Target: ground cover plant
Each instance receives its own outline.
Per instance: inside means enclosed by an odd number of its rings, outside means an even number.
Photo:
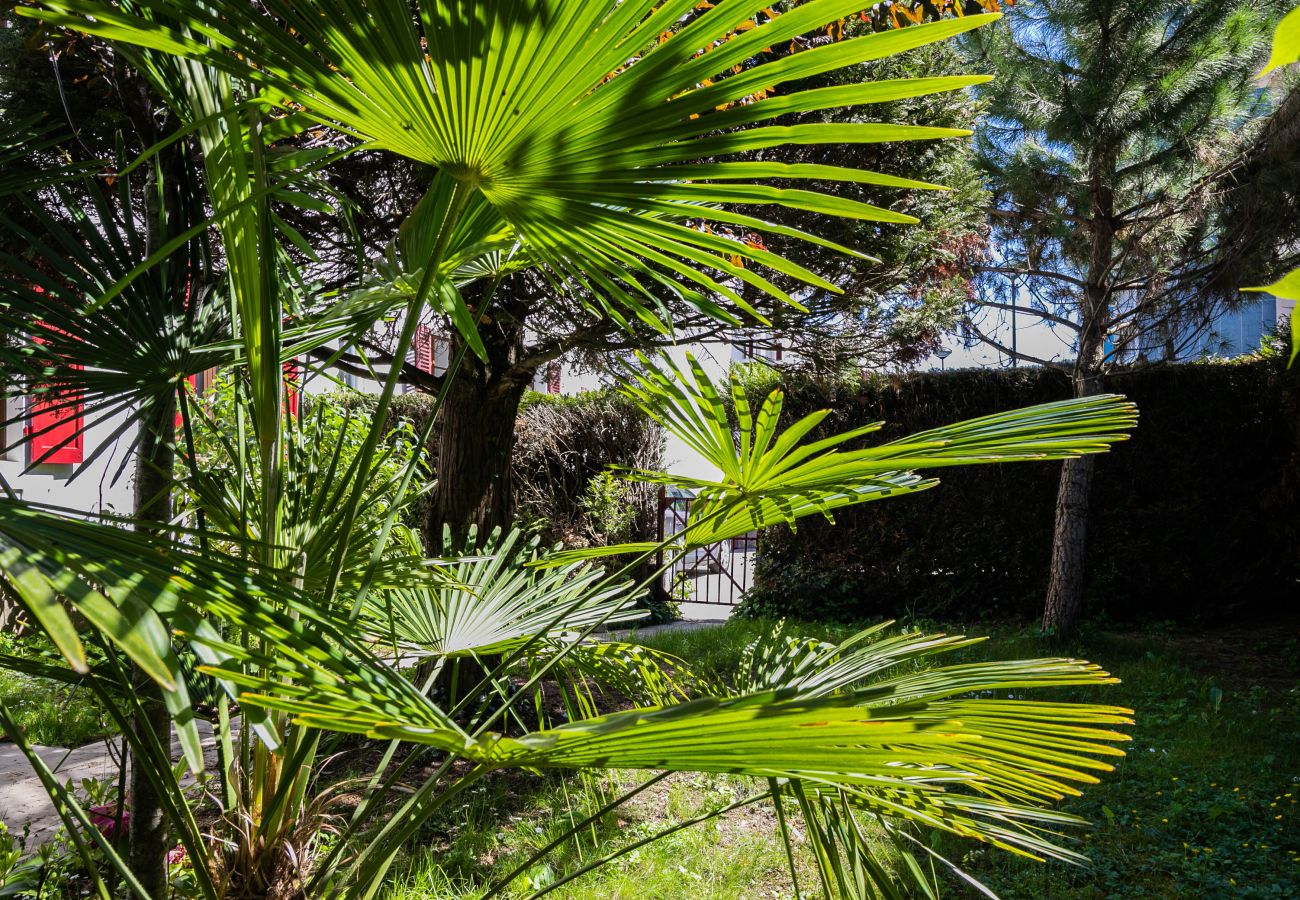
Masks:
[[[972,78],[909,79],[769,94],[766,85],[893,54],[979,27],[988,16],[959,17],[773,54],[853,10],[840,0],[812,0],[777,15],[758,3],[514,1],[490,5],[344,0],[129,4],[43,0],[17,13],[112,41],[150,81],[179,129],[123,173],[148,172],[143,193],[114,175],[118,206],[76,172],[55,172],[71,214],[5,224],[38,252],[6,258],[3,321],[18,341],[2,358],[57,407],[83,406],[88,420],[131,405],[139,422],[135,516],[86,518],[9,495],[0,502],[0,557],[10,592],[112,718],[132,756],[125,840],[107,833],[37,756],[5,703],[0,725],[56,798],[86,895],[374,898],[402,859],[439,849],[420,840],[482,788],[534,771],[652,773],[635,785],[610,782],[609,811],[671,774],[742,779],[745,806],[773,800],[772,825],[792,878],[809,869],[823,893],[862,897],[933,891],[946,862],[925,839],[931,829],[1030,857],[1081,861],[1062,833],[1083,822],[1056,805],[1109,773],[1133,713],[1098,696],[1072,703],[1022,697],[1031,690],[1105,688],[1115,681],[1100,665],[1067,656],[945,665],[965,640],[867,629],[833,644],[775,628],[748,648],[733,679],[702,678],[684,661],[623,641],[588,640],[603,625],[635,621],[633,567],[772,526],[938,487],[923,471],[954,466],[1070,460],[1107,451],[1136,426],[1137,410],[1120,396],[1100,395],[1012,410],[858,447],[876,424],[812,441],[821,412],[780,428],[781,392],[750,405],[739,382],[716,384],[697,366],[644,357],[626,362],[623,390],[644,412],[718,468],[715,479],[636,469],[623,478],[696,490],[687,527],[661,544],[641,541],[551,553],[514,531],[448,521],[439,547],[401,523],[402,508],[420,491],[428,427],[400,454],[385,438],[402,366],[426,312],[463,339],[450,375],[470,356],[487,358],[498,286],[526,268],[605,315],[672,333],[661,293],[732,326],[764,319],[748,298],[755,292],[795,305],[773,273],[825,291],[836,285],[727,228],[780,234],[837,252],[862,253],[758,217],[763,205],[901,224],[906,215],[834,194],[836,181],[926,190],[932,187],[856,169],[728,161],[723,157],[791,142],[874,142],[955,137],[953,130],[880,123],[769,125],[772,116],[968,87]],[[324,207],[316,174],[361,146],[436,168],[434,181],[378,259],[341,290],[314,286],[297,261],[303,238],[276,213],[285,203]],[[375,328],[392,325],[399,335],[371,417],[356,426],[293,409],[300,376],[284,369],[312,349],[357,345]],[[200,460],[187,378],[214,366],[231,372],[233,400]],[[187,789],[184,773],[205,774],[197,718],[214,721],[218,764],[199,789]],[[548,861],[555,844],[504,872],[491,895]],[[332,778],[331,764],[360,747],[361,769],[343,785]],[[822,191],[772,186],[767,178],[821,181]],[[582,863],[541,884],[538,893],[581,874]],[[439,459],[437,477],[448,487],[458,469]],[[721,395],[738,411],[733,433]]]

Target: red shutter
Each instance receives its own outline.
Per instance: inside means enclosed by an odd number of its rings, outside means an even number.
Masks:
[[[191,397],[197,397],[199,388],[197,375],[191,375],[186,378],[189,388],[188,392]],[[183,415],[178,405],[175,415],[174,422],[174,426],[177,431],[181,430],[183,426]]]
[[[559,362],[550,362],[547,368],[547,390],[549,394],[557,395],[561,393],[561,366]]]
[[[29,400],[28,417],[25,433],[28,438],[29,464],[78,464],[84,460],[84,442],[82,413],[83,405],[80,392],[64,392],[56,390],[51,392],[33,393]],[[40,336],[35,336],[35,342],[44,343]],[[72,366],[78,370],[82,366]]]
[[[432,331],[428,326],[418,324],[414,337],[414,364],[416,368],[428,373],[433,373],[434,365],[434,341]]]
[[[288,415],[294,419],[298,419],[300,393],[301,367],[295,360],[283,364],[285,391],[285,404]]]

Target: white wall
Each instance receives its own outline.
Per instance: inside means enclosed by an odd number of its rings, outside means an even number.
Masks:
[[[24,446],[12,448],[13,441],[21,437],[22,423],[14,423],[8,429],[0,456],[0,473],[23,499],[86,512],[107,512],[130,515],[134,505],[132,468],[130,461],[119,477],[118,471],[127,459],[127,450],[136,430],[133,426],[112,446],[87,465],[45,464],[28,468],[28,449]],[[89,415],[86,420],[88,426],[83,443],[85,460],[110,442],[112,434],[124,420],[123,413],[106,422],[97,422]]]

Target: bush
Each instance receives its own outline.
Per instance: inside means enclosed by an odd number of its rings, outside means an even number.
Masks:
[[[663,431],[626,398],[608,388],[565,397],[528,392],[521,401],[512,466],[518,520],[526,527],[533,526],[542,533],[543,541],[581,547],[604,542],[614,527],[622,530],[618,540],[646,540],[655,538],[655,489],[641,485],[618,486],[605,479],[596,495],[592,487],[613,466],[628,468],[657,468],[663,464]],[[388,414],[391,429],[408,422],[417,435],[425,427],[435,399],[426,393],[412,393],[396,396]],[[344,408],[368,411],[374,408],[374,397],[355,393],[327,394],[328,400]],[[609,514],[612,493],[637,511],[631,523],[614,521],[620,517]],[[429,516],[427,494],[414,514],[417,518]]]
[[[1115,375],[1107,389],[1129,395],[1139,406],[1142,420],[1132,439],[1098,460],[1088,544],[1088,610],[1115,619],[1203,619],[1270,611],[1276,599],[1295,591],[1299,521],[1297,497],[1300,381],[1271,361],[1169,366]],[[742,608],[745,614],[848,620],[905,614],[969,620],[980,617],[1038,616],[1046,586],[1059,464],[1013,464],[941,470],[942,485],[931,492],[836,513],[837,525],[807,519],[797,532],[775,528],[762,538],[754,585]],[[820,428],[827,434],[881,419],[889,424],[872,440],[886,440],[936,425],[1070,396],[1063,374],[1041,369],[954,371],[836,383],[789,380],[785,387],[785,420],[825,407],[833,411]],[[755,371],[746,375],[751,400],[776,385],[774,374]]]
[[[613,481],[608,476],[609,467],[657,469],[663,465],[664,439],[662,429],[622,395],[609,389],[566,396],[531,393],[525,396],[518,422],[512,471],[520,518],[539,526],[545,537],[576,547],[626,540],[650,540],[656,538],[656,486]],[[635,516],[620,515],[614,499],[635,509]]]

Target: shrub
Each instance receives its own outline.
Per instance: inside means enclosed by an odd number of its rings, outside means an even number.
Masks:
[[[1091,612],[1117,619],[1203,619],[1269,611],[1275,598],[1294,590],[1299,567],[1296,552],[1300,384],[1273,361],[1176,365],[1115,375],[1107,388],[1136,400],[1142,419],[1131,441],[1099,459],[1089,535],[1087,591]],[[744,614],[789,615],[844,620],[903,614],[962,618],[1038,615],[1047,580],[1058,466],[974,466],[942,472],[943,488],[887,504],[871,504],[836,514],[835,528],[820,520],[769,531],[761,540],[755,585],[743,606]],[[826,434],[883,419],[885,439],[950,421],[1070,396],[1064,375],[1041,369],[955,371],[844,382],[785,381],[785,418],[827,407]],[[776,383],[776,374],[755,369],[746,375],[750,397],[767,393]]]
[[[611,389],[568,396],[556,396],[533,393],[525,396],[517,425],[517,441],[512,469],[520,518],[538,525],[546,537],[573,547],[622,540],[648,540],[656,537],[656,487],[615,481],[609,477],[609,467],[656,469],[663,467],[664,432],[629,400]],[[632,517],[620,516],[612,504],[614,497],[636,511]]]
[[[655,538],[655,489],[642,485],[605,485],[602,498],[590,495],[593,483],[612,467],[660,469],[664,444],[662,430],[628,400],[612,390],[597,390],[570,396],[555,396],[531,392],[524,396],[516,426],[516,444],[511,467],[519,521],[540,531],[544,543],[561,542],[571,547],[603,543],[612,523],[592,510],[609,510],[609,494],[616,491],[637,513],[618,539],[643,540]],[[396,396],[389,412],[390,429],[407,422],[417,435],[424,429],[432,410],[434,397],[415,392]],[[352,393],[326,394],[328,400],[345,408],[367,411],[374,409],[374,397]],[[413,508],[413,517],[426,520],[430,512],[426,494]]]

